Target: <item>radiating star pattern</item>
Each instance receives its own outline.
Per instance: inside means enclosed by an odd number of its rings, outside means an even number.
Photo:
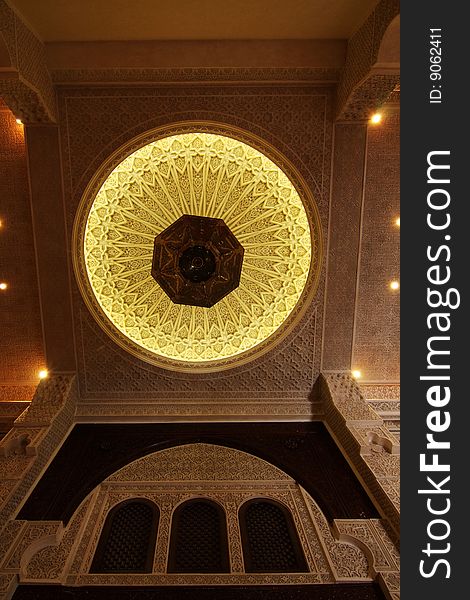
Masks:
[[[258,150],[238,140],[222,135],[196,132],[170,136],[148,144],[132,153],[111,172],[97,193],[88,216],[84,238],[84,257],[88,279],[97,301],[112,325],[138,347],[153,355],[195,364],[229,358],[252,349],[272,335],[287,319],[301,297],[311,267],[317,260],[318,239],[315,231],[311,231],[305,209],[296,189],[281,169]],[[222,218],[245,250],[239,287],[211,308],[173,304],[151,275],[154,238],[184,214]]]

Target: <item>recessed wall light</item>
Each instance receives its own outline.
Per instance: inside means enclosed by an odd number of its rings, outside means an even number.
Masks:
[[[398,290],[400,286],[399,282],[396,280],[392,280],[389,285],[392,290]]]
[[[372,115],[370,119],[370,123],[375,124],[379,124],[382,120],[382,114],[378,112]]]
[[[23,121],[21,119],[17,118],[15,119],[17,124],[22,125],[23,125]]]
[[[48,377],[49,373],[47,369],[43,369],[38,372],[39,379],[45,379]]]
[[[400,227],[400,217],[397,217],[395,220],[395,225],[398,227]]]
[[[8,288],[8,284],[5,282],[0,282],[0,290],[6,290]]]
[[[352,370],[352,372],[351,372],[354,379],[360,379],[362,376],[362,372],[359,370]]]

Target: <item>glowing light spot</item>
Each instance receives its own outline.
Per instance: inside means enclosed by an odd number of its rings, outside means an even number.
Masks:
[[[6,290],[8,288],[8,284],[5,282],[1,282],[0,285],[0,290]]]
[[[398,290],[400,286],[399,282],[395,280],[394,280],[390,282],[390,288],[393,290]]]
[[[360,379],[362,376],[362,372],[359,370],[353,370],[352,373],[353,378],[356,379]]]
[[[43,369],[38,372],[39,379],[46,379],[49,375],[49,373],[47,369]]]
[[[379,124],[382,120],[382,114],[380,113],[374,113],[370,119],[370,123],[374,124],[375,125]]]

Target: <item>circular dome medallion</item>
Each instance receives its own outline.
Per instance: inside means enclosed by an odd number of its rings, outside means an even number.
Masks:
[[[270,347],[270,343],[277,340],[299,310],[308,280],[311,293],[316,285],[320,266],[318,217],[313,206],[311,227],[297,190],[283,171],[260,151],[241,141],[219,134],[192,132],[165,137],[147,144],[127,156],[105,178],[99,173],[86,192],[78,212],[74,230],[74,266],[84,299],[102,328],[125,349],[142,359],[166,368],[185,371],[217,370],[245,362]],[[222,219],[245,250],[239,286],[210,308],[173,303],[151,274],[154,238],[179,219],[184,214]],[[183,256],[180,265],[183,274],[202,273],[205,278],[211,269],[211,256],[197,246]]]

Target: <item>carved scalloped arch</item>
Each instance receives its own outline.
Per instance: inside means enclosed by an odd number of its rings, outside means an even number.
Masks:
[[[242,451],[223,446],[201,443],[182,445],[159,451],[138,459],[122,468],[107,478],[105,482],[139,481],[137,482],[152,481],[164,482],[173,481],[244,481],[275,480],[294,481],[288,475],[273,465],[257,457]]]

